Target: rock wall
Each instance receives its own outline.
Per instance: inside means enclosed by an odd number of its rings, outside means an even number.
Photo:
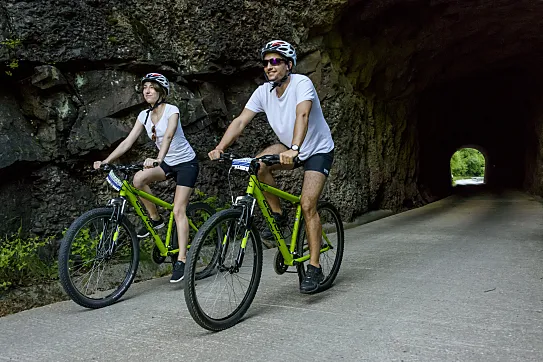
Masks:
[[[543,138],[543,108],[541,104],[542,97],[540,95],[532,101],[537,104],[536,110],[528,125],[527,134],[525,141],[527,146],[524,163],[526,164],[525,175],[524,188],[535,195],[543,196],[543,146],[542,142]]]
[[[136,2],[95,0],[78,1],[55,0],[44,3],[8,1],[0,5],[2,84],[10,84],[0,91],[0,196],[4,201],[0,206],[0,235],[13,232],[20,226],[38,235],[59,233],[84,211],[103,202],[112,195],[104,181],[104,175],[90,171],[91,161],[102,159],[129,133],[138,112],[145,107],[137,90],[139,77],[149,71],[163,72],[173,83],[173,93],[168,102],[179,106],[184,131],[197,153],[202,166],[197,187],[209,195],[218,195],[226,202],[229,198],[225,166],[207,160],[206,155],[218,142],[228,124],[243,108],[251,93],[263,80],[257,61],[259,47],[270,39],[270,28],[277,32],[274,37],[288,39],[296,46],[300,59],[296,72],[308,75],[315,85],[336,144],[336,159],[324,196],[338,205],[346,221],[370,210],[384,208],[399,209],[423,203],[416,186],[418,145],[416,136],[415,101],[401,95],[409,94],[408,82],[387,82],[383,88],[375,89],[372,74],[381,74],[376,64],[387,55],[382,44],[373,44],[366,39],[346,47],[348,34],[340,22],[346,3],[338,0],[319,0],[308,3],[275,1],[268,2],[244,1],[219,2],[175,1]],[[260,114],[232,148],[237,153],[250,155],[276,140],[264,117]],[[154,145],[143,135],[133,149],[122,158],[121,162],[138,161],[155,154]],[[279,185],[299,193],[302,171],[278,174]],[[172,199],[173,182],[167,180],[152,187],[158,195]],[[240,191],[245,180],[237,178],[233,189]]]

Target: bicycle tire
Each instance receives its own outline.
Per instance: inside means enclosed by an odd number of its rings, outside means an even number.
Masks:
[[[61,284],[66,292],[75,303],[87,308],[101,308],[115,303],[128,289],[133,281],[137,271],[139,262],[139,246],[135,231],[128,219],[123,216],[119,224],[112,219],[114,208],[97,208],[86,212],[74,221],[65,234],[60,245],[58,260],[59,276]],[[116,287],[110,279],[124,273],[122,280]],[[86,280],[87,275],[89,279],[84,290],[80,289],[77,282]],[[117,234],[115,243],[111,244],[112,236]],[[104,285],[98,285],[102,276],[104,277]],[[112,271],[105,269],[111,261]],[[93,274],[98,276],[96,282],[92,282]],[[114,249],[106,250],[113,245]],[[77,275],[80,271],[83,275]],[[106,234],[106,238],[101,237]]]
[[[200,326],[211,331],[218,331],[226,329],[238,323],[250,306],[256,294],[261,277],[262,267],[262,247],[259,233],[254,224],[249,231],[249,239],[246,246],[242,266],[236,271],[233,259],[238,256],[239,249],[237,236],[244,235],[247,230],[241,218],[243,212],[239,209],[230,209],[221,211],[213,215],[202,227],[197,234],[188,255],[185,273],[185,284],[184,293],[187,306],[192,317]],[[224,240],[219,249],[219,259],[213,271],[215,275],[195,285],[198,255],[208,236],[214,234],[218,229],[223,230]],[[247,290],[243,294],[228,291],[221,302],[218,302],[221,297],[217,291],[222,292],[228,287],[243,287],[247,283]],[[226,305],[227,300],[233,310],[219,315],[213,315],[216,307],[221,308]],[[236,299],[233,307],[231,299]],[[236,303],[239,295],[240,302]],[[214,308],[210,313],[209,308]],[[214,301],[208,301],[211,297]],[[215,289],[216,284],[220,286]],[[225,286],[221,287],[222,282]]]
[[[327,228],[332,230],[331,221],[332,221],[336,233],[327,233],[330,240],[336,240],[334,248],[320,254],[320,262],[325,278],[319,287],[318,291],[322,291],[331,287],[339,271],[341,265],[344,249],[344,230],[340,215],[336,208],[329,202],[322,201],[318,203],[317,208],[325,234]],[[296,250],[298,257],[308,254],[309,250],[307,244],[305,226],[305,221],[302,216],[299,227],[299,231],[296,243]],[[309,263],[309,261],[296,265],[300,283],[305,276],[305,269],[304,265]],[[334,255],[333,259],[333,263],[330,263],[330,255]]]

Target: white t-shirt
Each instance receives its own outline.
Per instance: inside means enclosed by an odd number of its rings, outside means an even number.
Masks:
[[[178,124],[174,135],[167,153],[164,159],[165,163],[170,166],[174,166],[181,163],[191,161],[196,156],[194,151],[186,139],[179,119],[178,117]],[[179,108],[170,104],[166,104],[162,116],[155,125],[156,140],[155,143],[159,151],[167,128],[169,117],[174,114],[179,114]],[[147,120],[146,124],[144,124],[147,113],[147,109],[139,113],[137,118],[144,126],[149,137],[152,139],[152,127],[153,125],[150,114]]]
[[[312,82],[307,76],[296,74],[291,74],[289,83],[285,91],[281,97],[277,97],[276,91],[271,91],[271,83],[266,83],[258,87],[253,93],[245,107],[254,112],[265,112],[269,123],[272,128],[281,142],[289,148],[292,144],[296,115],[296,106],[303,101],[310,100],[312,104],[308,122],[308,130],[302,145],[300,145],[299,159],[303,161],[315,154],[320,153],[329,153],[334,147],[334,143],[332,139],[330,129],[324,118],[319,100]]]

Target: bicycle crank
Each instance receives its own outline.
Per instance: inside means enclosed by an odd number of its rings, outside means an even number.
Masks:
[[[288,267],[288,266],[284,264],[284,260],[283,256],[279,250],[277,250],[277,251],[274,258],[274,265],[273,263],[275,273],[279,275],[283,274],[287,271]]]
[[[155,263],[158,264],[162,264],[165,260],[166,257],[161,255],[160,252],[160,251],[156,245],[153,248],[152,254],[152,258]]]

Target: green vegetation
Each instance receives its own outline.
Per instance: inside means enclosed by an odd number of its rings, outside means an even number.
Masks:
[[[0,42],[0,46],[5,47],[7,48],[11,56],[10,60],[6,62],[6,66],[10,69],[5,71],[5,72],[8,76],[12,76],[13,75],[12,70],[18,69],[19,65],[19,61],[16,57],[15,54],[16,50],[20,45],[21,47],[21,40],[19,39],[13,39],[9,38],[5,40]]]
[[[21,227],[16,234],[0,239],[0,291],[25,286],[50,282],[58,279],[58,263],[54,246],[55,237],[24,237]],[[81,230],[78,239],[74,241],[73,249],[83,263],[94,259],[96,247],[99,240],[92,238],[87,230]],[[209,196],[196,188],[194,194],[196,201],[204,202],[218,210],[226,209],[230,205],[221,202],[217,196]],[[148,243],[142,242],[141,247],[141,260],[150,260],[154,243],[151,239]],[[194,221],[199,227],[209,217],[205,215],[194,215]]]
[[[18,233],[4,239],[0,244],[0,290],[6,290],[12,288],[34,284],[38,284],[51,281],[58,278],[58,272],[57,261],[47,257],[47,250],[51,250],[54,237],[42,239],[37,237],[26,238],[22,236],[22,228],[20,228]]]
[[[216,212],[230,208],[230,204],[222,202],[217,196],[209,196],[204,193],[204,192],[197,188],[195,188],[193,193],[194,197],[193,203],[194,202],[203,202],[209,205],[216,210],[214,211]]]
[[[480,177],[484,176],[485,164],[485,159],[481,152],[475,149],[469,148],[463,148],[454,153],[450,161],[451,174],[452,174],[454,180],[463,178],[474,177]]]

